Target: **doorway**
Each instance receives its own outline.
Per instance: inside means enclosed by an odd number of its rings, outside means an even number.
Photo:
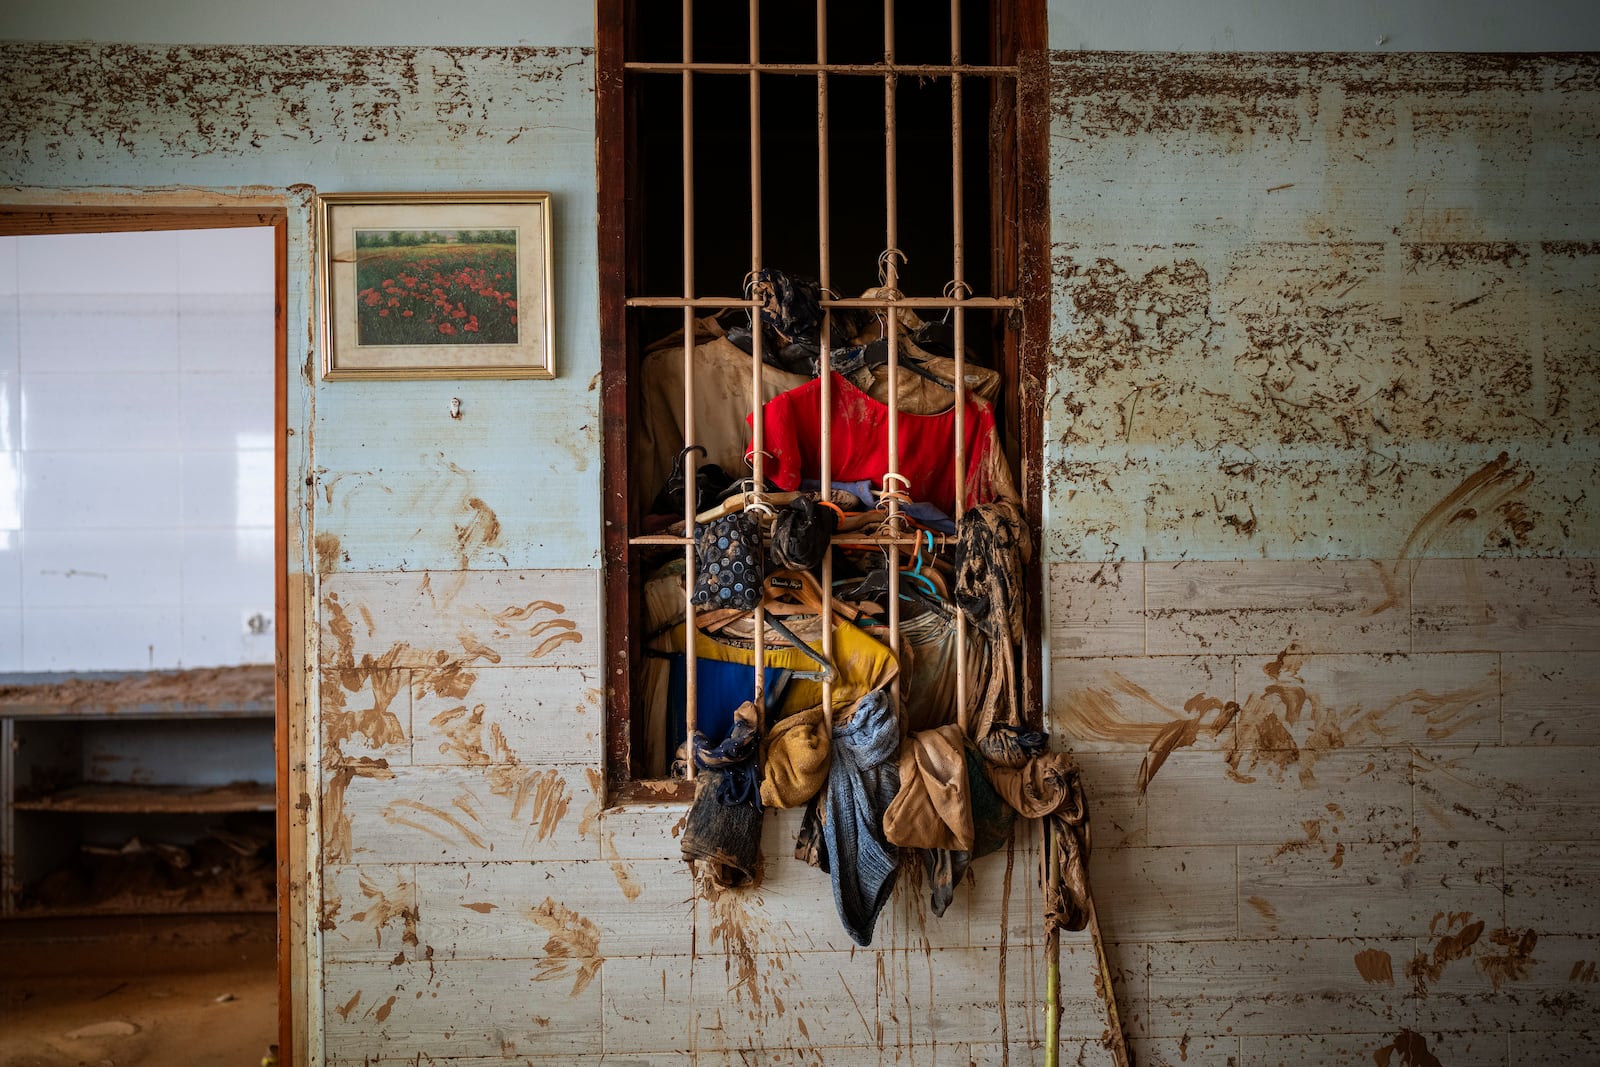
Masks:
[[[287,1031],[286,582],[284,477],[286,214],[283,210],[190,209],[118,210],[69,208],[0,209],[0,615],[0,828],[5,858],[0,886],[0,939],[6,943],[8,1029],[0,1063],[170,1062],[175,1039],[239,1043],[248,1063],[262,1060]],[[13,1024],[38,1016],[38,1034]]]

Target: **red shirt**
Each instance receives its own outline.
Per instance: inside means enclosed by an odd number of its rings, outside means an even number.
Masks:
[[[899,472],[910,481],[909,495],[915,500],[930,503],[953,517],[976,505],[996,498],[990,453],[998,448],[992,407],[981,401],[968,401],[965,417],[966,500],[959,512],[954,506],[954,461],[955,409],[933,415],[899,413]],[[771,455],[764,474],[781,491],[797,490],[803,478],[820,479],[821,381],[817,379],[778,395],[763,406],[764,449]],[[836,373],[831,375],[832,478],[839,481],[869,480],[878,486],[888,469],[887,433],[889,409]]]

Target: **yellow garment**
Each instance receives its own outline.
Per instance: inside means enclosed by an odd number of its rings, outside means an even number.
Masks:
[[[838,677],[832,688],[831,703],[836,716],[842,721],[841,709],[847,714],[864,695],[889,683],[899,671],[897,661],[889,649],[849,622],[841,620],[835,623],[833,658]],[[788,683],[780,703],[771,716],[773,721],[822,704],[822,686],[819,680],[795,678]],[[701,658],[755,666],[754,650],[725,644],[702,633],[697,633],[696,656]],[[764,666],[799,671],[820,671],[820,664],[787,643],[766,645]],[[659,651],[686,652],[684,626],[680,624],[664,634],[658,645]],[[806,643],[820,653],[821,639]]]
[[[762,761],[763,773],[760,794],[763,806],[777,808],[798,807],[811,799],[828,779],[831,741],[824,725],[823,709],[818,706],[781,719],[770,727]]]
[[[885,839],[898,846],[970,852],[974,847],[975,833],[965,754],[965,740],[960,725],[951,724],[909,735],[902,744],[899,759],[900,790],[884,814]]]

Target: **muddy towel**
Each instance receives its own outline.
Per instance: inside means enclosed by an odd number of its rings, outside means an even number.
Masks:
[[[717,885],[736,888],[753,880],[757,866],[762,819],[755,765],[758,736],[758,726],[755,705],[748,701],[735,711],[734,724],[727,740],[710,747],[702,734],[695,733],[694,756],[697,770],[695,798],[687,818],[680,846],[685,861],[703,863]]]
[[[963,739],[960,728],[954,724],[910,735],[900,750],[898,762],[900,789],[883,817],[887,840],[904,847],[970,851],[975,841]]]
[[[790,716],[771,725],[765,747],[760,794],[763,806],[778,808],[800,807],[816,795],[828,777],[830,742],[823,728],[823,708],[817,707]]]
[[[1024,635],[1024,604],[1023,567],[1031,557],[1031,539],[1020,507],[1008,500],[998,500],[969,509],[959,520],[955,561],[956,577],[953,595],[967,621],[990,640],[995,675],[988,680],[981,704],[971,720],[962,724],[970,738],[981,742],[995,723],[1020,726],[1019,688],[1016,654]]]
[[[1050,925],[1076,931],[1085,928],[1088,918],[1088,888],[1087,865],[1091,846],[1087,804],[1077,767],[1069,754],[1061,752],[1044,752],[1015,768],[990,765],[986,769],[992,785],[1009,806],[1027,818],[1048,818],[1052,845],[1045,859],[1057,877],[1047,877],[1046,920]]]
[[[898,721],[886,692],[878,690],[863,696],[849,720],[833,728],[831,764],[824,794],[819,795],[822,837],[817,864],[831,875],[835,902],[843,927],[855,943],[864,946],[871,944],[876,921],[894,886],[899,860],[897,849],[884,839],[882,815],[896,793],[899,778],[894,757],[899,744]]]

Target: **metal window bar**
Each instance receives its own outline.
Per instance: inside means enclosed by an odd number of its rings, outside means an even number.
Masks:
[[[899,493],[916,490],[899,475],[900,419],[898,400],[901,310],[942,311],[953,320],[954,368],[954,483],[957,520],[966,504],[966,311],[1018,310],[1022,302],[1014,297],[974,297],[965,279],[963,78],[985,77],[999,92],[1007,80],[1020,96],[1018,66],[965,64],[961,50],[961,0],[950,0],[950,60],[949,65],[896,63],[894,0],[883,0],[884,60],[878,64],[829,64],[827,53],[827,0],[816,0],[816,64],[761,63],[759,0],[748,0],[748,63],[706,63],[693,60],[693,0],[682,0],[681,62],[624,62],[626,73],[680,74],[681,82],[683,287],[681,296],[633,295],[624,302],[628,308],[682,309],[684,345],[683,423],[685,444],[694,443],[694,364],[696,311],[745,308],[756,318],[759,304],[748,290],[742,298],[695,295],[694,75],[745,75],[749,92],[751,280],[763,267],[760,119],[762,75],[815,76],[818,144],[818,277],[822,289],[820,482],[824,500],[832,488],[831,363],[832,312],[837,308],[872,308],[883,314],[888,397],[885,486],[887,518],[875,534],[835,534],[832,546],[877,546],[888,561],[888,643],[898,657],[900,649],[900,549],[925,543],[905,527]],[[879,77],[884,85],[886,250],[880,258],[880,291],[871,297],[840,297],[831,291],[829,113],[829,76]],[[949,78],[951,88],[952,278],[941,297],[909,296],[899,293],[898,194],[897,88],[901,74],[925,78]],[[632,536],[631,546],[682,544],[685,562],[685,737],[692,739],[697,727],[697,620],[691,594],[695,583],[696,456],[684,454],[684,534]],[[757,502],[765,479],[762,372],[764,331],[752,323],[752,365],[750,473]],[[833,657],[832,547],[822,561],[821,654],[830,663]],[[956,707],[966,708],[968,632],[962,615],[956,613]],[[759,605],[754,618],[754,660],[764,664],[766,624]],[[833,727],[831,676],[822,678],[825,730]],[[757,667],[754,700],[764,719],[764,672]],[[931,542],[942,547],[955,539],[939,534]],[[691,752],[686,775],[696,776]],[[898,704],[899,678],[893,684]]]

